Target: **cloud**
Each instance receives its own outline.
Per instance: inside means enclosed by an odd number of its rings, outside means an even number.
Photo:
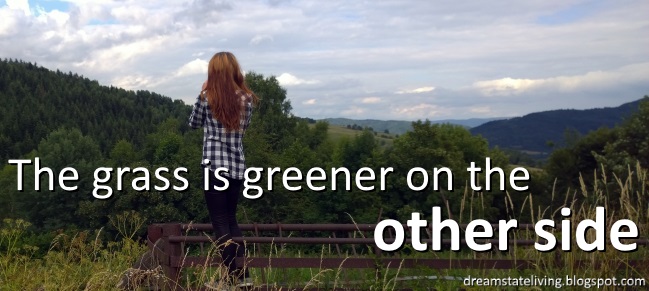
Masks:
[[[491,107],[487,106],[482,106],[478,107],[471,107],[469,110],[470,112],[475,113],[481,114],[490,113],[492,112]]]
[[[642,82],[649,82],[649,62],[630,65],[608,71],[592,71],[581,75],[561,76],[539,79],[523,79],[505,78],[493,80],[474,82],[473,87],[480,91],[484,96],[498,96],[522,94],[530,91],[547,90],[563,92],[587,91],[595,89],[601,89]]]
[[[307,105],[312,105],[316,104],[316,99],[309,99],[307,100],[302,102],[302,104]]]
[[[175,75],[178,76],[194,75],[201,74],[205,74],[207,73],[208,63],[206,60],[202,60],[202,59],[197,58],[185,64],[176,71]]]
[[[582,1],[439,2],[434,5],[424,1],[412,1],[407,6],[398,1],[332,1],[252,0],[230,1],[189,0],[185,1],[82,0],[42,1],[9,0],[0,10],[0,58],[17,58],[56,70],[71,71],[106,84],[120,84],[131,89],[148,89],[192,104],[209,56],[219,51],[232,51],[246,71],[277,77],[292,102],[294,115],[313,118],[345,117],[413,120],[431,118],[499,117],[550,109],[612,106],[637,99],[649,93],[649,40],[647,36],[649,2],[638,0],[601,2],[593,8],[585,8]]]
[[[148,54],[163,47],[170,40],[169,37],[161,36],[153,36],[151,37],[132,42],[117,45],[107,48],[94,51],[92,55],[75,64],[75,66],[87,69],[91,69],[97,71],[111,71],[127,67],[140,56]]]
[[[365,108],[354,106],[351,107],[346,109],[342,111],[342,114],[351,118],[359,118],[359,115],[361,115],[365,113],[367,109]]]
[[[381,102],[381,98],[377,97],[367,97],[362,99],[361,98],[361,103],[368,104],[374,104],[379,103]]]
[[[440,112],[439,106],[432,104],[425,103],[421,103],[413,106],[409,106],[403,107],[404,106],[397,107],[393,109],[393,113],[407,118],[419,117],[430,118],[437,117]]]
[[[131,90],[137,90],[149,87],[152,83],[152,78],[147,76],[139,75],[130,75],[124,76],[117,77],[110,83],[115,86]]]
[[[500,79],[476,82],[472,85],[484,94],[488,96],[509,94],[514,93],[520,93],[539,85],[545,81],[541,80],[519,79],[513,79],[508,77]]]
[[[277,79],[280,84],[280,85],[290,87],[290,86],[294,86],[306,84],[316,84],[320,82],[316,80],[307,80],[301,79],[295,76],[288,73],[282,73]]]
[[[0,21],[0,37],[6,37],[10,36],[16,32],[17,31],[13,28],[19,26],[17,17],[13,17],[14,11],[8,9],[4,9],[0,8],[0,17],[3,21]]]
[[[410,90],[405,90],[397,91],[396,94],[414,94],[430,92],[434,90],[436,88],[428,86],[430,87],[423,87]]]
[[[273,41],[273,37],[269,35],[256,35],[250,40],[250,44],[253,45],[258,45],[264,42],[271,42]]]
[[[231,4],[225,1],[201,0],[193,0],[188,6],[175,14],[174,18],[176,22],[183,23],[190,22],[196,28],[200,28],[210,24],[213,24],[218,22],[225,17],[224,13],[232,10],[233,8]]]
[[[13,10],[18,10],[22,11],[26,15],[30,15],[32,14],[30,8],[28,1],[29,0],[5,0],[8,7]]]

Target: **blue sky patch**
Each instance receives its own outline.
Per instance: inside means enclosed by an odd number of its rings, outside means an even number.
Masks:
[[[33,0],[35,1],[30,1],[30,7],[32,11],[38,7],[40,7],[47,12],[55,10],[63,11],[67,11],[69,9],[69,5],[71,5],[66,2],[53,0]]]
[[[605,2],[601,0],[594,0],[592,1],[588,1],[577,4],[549,15],[544,15],[537,18],[537,23],[544,25],[559,25],[571,23],[576,22],[582,19],[597,13],[605,8],[604,6]]]

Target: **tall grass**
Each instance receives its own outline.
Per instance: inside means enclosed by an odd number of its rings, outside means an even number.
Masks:
[[[147,250],[146,246],[136,240],[137,234],[142,229],[144,221],[137,213],[128,212],[110,218],[111,225],[120,233],[117,240],[102,240],[102,230],[80,232],[73,235],[60,234],[52,242],[44,256],[37,255],[39,249],[25,242],[24,238],[31,224],[21,220],[5,220],[0,228],[0,286],[7,290],[117,290],[120,285],[124,288],[124,278],[128,278],[129,290],[162,282],[173,289],[180,290],[212,281],[219,281],[225,272],[222,266],[195,267],[189,266],[183,270],[182,281],[172,285],[159,268],[142,270],[130,268]],[[453,259],[508,259],[533,261],[533,268],[525,270],[464,270],[404,269],[397,265],[382,269],[354,270],[340,268],[290,269],[251,269],[256,285],[262,284],[285,290],[300,286],[328,289],[349,286],[371,290],[393,290],[405,287],[420,290],[435,288],[442,290],[464,288],[461,279],[468,276],[489,278],[526,276],[555,277],[575,276],[579,278],[649,278],[649,267],[636,268],[626,263],[630,260],[646,258],[649,254],[645,246],[639,246],[637,251],[629,253],[619,252],[608,243],[608,228],[606,252],[582,252],[572,238],[572,251],[562,251],[559,243],[557,250],[547,253],[536,251],[533,247],[513,246],[506,252],[477,253],[467,250],[460,252],[416,252],[406,246],[398,256]],[[640,237],[645,239],[649,226],[649,172],[637,165],[628,169],[624,176],[607,173],[603,168],[593,174],[595,183],[588,183],[582,178],[580,187],[561,193],[551,192],[553,204],[549,206],[536,205],[533,195],[527,194],[521,205],[516,205],[508,192],[506,200],[508,218],[534,223],[542,219],[554,219],[559,226],[563,217],[557,215],[562,207],[569,207],[573,214],[565,219],[570,220],[572,235],[580,221],[594,219],[597,206],[607,207],[606,224],[609,228],[615,220],[629,219],[638,226]],[[273,245],[269,248],[259,249],[252,246],[248,248],[250,256],[285,257],[337,257],[342,256],[329,246],[324,246],[315,254],[281,245]],[[448,213],[453,219],[478,219],[485,206],[481,193],[464,191],[459,213]],[[510,239],[537,239],[535,232],[520,230],[512,233]],[[212,243],[207,251],[199,252],[209,258],[219,255]],[[594,230],[587,231],[587,242],[595,239]],[[347,250],[341,253],[346,259],[357,255]],[[565,239],[557,229],[553,234],[560,240]],[[529,290],[554,289],[550,286],[533,288]],[[190,246],[188,253],[197,252],[197,248]],[[370,250],[358,256],[372,256]],[[581,261],[582,267],[574,266]]]
[[[93,232],[89,231],[83,231],[74,235],[60,234],[55,237],[45,255],[40,258],[34,255],[38,249],[28,244],[17,244],[30,226],[27,221],[6,219],[3,223],[0,232],[0,249],[5,250],[0,256],[0,285],[3,290],[115,290],[121,278],[133,263],[146,251],[146,247],[134,239],[133,235],[123,237],[117,241],[102,241],[101,229]],[[135,223],[135,227],[141,227],[143,220],[136,214],[131,213],[116,216],[111,220],[123,222],[127,225]],[[121,234],[132,233],[133,229],[126,232],[127,228],[118,228]]]

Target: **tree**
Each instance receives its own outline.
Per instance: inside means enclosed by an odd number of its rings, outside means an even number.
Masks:
[[[137,160],[137,155],[132,144],[128,141],[123,139],[117,142],[111,151],[109,155],[110,159],[113,161],[113,165],[118,167],[122,166],[126,166],[133,162]]]
[[[270,146],[273,151],[277,151],[284,148],[291,143],[294,136],[294,130],[297,122],[291,113],[292,107],[290,102],[286,96],[286,90],[280,86],[278,81],[274,76],[268,77],[249,71],[246,75],[246,82],[250,89],[260,98],[260,102],[253,115],[251,125],[248,131],[258,131],[264,135]]]
[[[33,186],[26,188],[22,201],[23,208],[27,210],[28,221],[39,227],[49,230],[60,229],[66,229],[70,226],[87,226],[87,220],[81,218],[78,213],[79,202],[94,199],[91,193],[93,188],[93,175],[94,169],[103,165],[102,156],[98,145],[91,137],[83,135],[78,129],[70,129],[62,128],[53,132],[40,142],[37,151],[32,155],[40,158],[40,168],[47,167],[53,171],[54,191],[47,190],[49,183],[47,174],[42,174],[39,179],[41,191],[36,191]],[[73,167],[78,173],[79,180],[68,182],[69,186],[78,185],[77,191],[63,191],[58,184],[58,173],[65,167]],[[25,176],[26,180],[33,180],[34,174],[34,166],[26,167]]]
[[[388,188],[383,197],[383,205],[394,205],[394,208],[388,209],[387,214],[395,217],[408,214],[413,210],[428,213],[432,206],[444,206],[447,202],[455,214],[459,213],[464,188],[468,179],[467,167],[473,162],[484,169],[485,158],[490,154],[486,140],[482,137],[474,136],[467,130],[460,126],[448,124],[433,124],[429,121],[419,121],[412,124],[413,130],[402,135],[394,140],[393,147],[386,152],[386,159],[390,166],[394,167],[395,175],[389,176]],[[429,178],[429,186],[421,191],[410,190],[406,183],[407,172],[416,167],[425,169]],[[447,190],[448,175],[441,173],[439,181],[440,189],[436,192],[432,186],[433,169],[444,167],[448,168],[453,172],[452,191]],[[491,208],[493,196],[496,191],[484,194],[485,209],[476,215],[480,217],[487,218],[494,218],[497,212],[495,208]],[[503,167],[506,163],[506,158],[503,153],[502,157],[492,162],[492,166],[498,166]],[[420,185],[423,181],[423,177],[415,176],[413,184]]]
[[[626,153],[627,159],[625,160],[636,160],[645,168],[649,167],[649,96],[644,96],[638,107],[638,111],[636,112],[621,125],[619,136],[607,151],[607,154],[611,155],[615,153]]]
[[[555,150],[551,155],[545,168],[550,178],[557,180],[556,193],[567,193],[567,189],[577,189],[581,187],[581,180],[588,185],[595,183],[593,175],[594,171],[602,171],[611,172],[624,181],[629,172],[629,167],[634,167],[637,163],[646,168],[649,164],[649,97],[645,96],[638,106],[638,110],[619,126],[611,129],[601,128],[586,135],[562,148]],[[607,198],[610,204],[614,206],[619,201],[617,193],[609,193]]]

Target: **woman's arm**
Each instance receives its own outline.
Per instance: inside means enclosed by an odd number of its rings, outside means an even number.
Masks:
[[[207,100],[202,100],[201,95],[205,92],[200,92],[202,93],[198,95],[191,114],[189,118],[189,126],[194,129],[201,128],[205,122],[206,116],[207,104]],[[203,86],[205,87],[205,83]]]

